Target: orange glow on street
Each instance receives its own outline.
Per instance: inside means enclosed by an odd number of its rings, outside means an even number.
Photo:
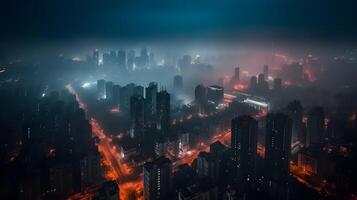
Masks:
[[[250,87],[246,84],[242,83],[237,83],[239,84],[236,84],[233,86],[234,90],[240,91],[244,91],[248,89]]]

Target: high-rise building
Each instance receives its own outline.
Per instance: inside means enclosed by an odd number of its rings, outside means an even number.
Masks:
[[[134,87],[134,90],[133,95],[136,95],[144,97],[144,87],[139,85],[138,85]]]
[[[232,119],[231,124],[231,145],[233,156],[233,160],[235,161],[237,168],[237,179],[238,183],[242,185],[244,189],[247,189],[255,184],[256,180],[256,167],[257,145],[258,122],[250,116],[244,115]]]
[[[102,57],[103,66],[106,67],[110,66],[111,62],[110,61],[110,54],[108,53],[103,53],[103,59]]]
[[[240,68],[238,67],[236,67],[234,73],[234,77],[233,78],[234,82],[238,82],[240,79]]]
[[[93,52],[93,59],[95,66],[98,66],[99,64],[99,49],[95,49]]]
[[[143,166],[144,180],[144,199],[147,200],[163,200],[168,199],[170,193],[171,187],[171,179],[172,175],[171,168],[171,162],[168,158],[162,157],[160,157],[155,160],[151,162],[145,163],[144,168]]]
[[[156,66],[157,64],[155,58],[155,56],[153,52],[150,52],[149,57],[149,63],[150,67]]]
[[[252,76],[250,80],[250,89],[252,90],[256,90],[258,86],[257,79],[257,77],[256,76]]]
[[[269,195],[272,199],[286,199],[288,194],[288,190],[287,186],[290,173],[290,169],[289,162],[290,158],[291,144],[292,124],[291,120],[287,115],[280,113],[273,113],[267,115],[266,123],[265,158],[265,172],[266,188]]]
[[[140,54],[140,65],[143,65],[140,67],[148,67],[149,61],[149,56],[148,52],[146,48],[142,48]]]
[[[134,63],[135,65],[135,56],[136,58],[135,52],[134,50],[130,50],[128,53],[127,58],[127,67],[128,71],[133,71],[135,68]]]
[[[265,80],[267,80],[269,75],[269,66],[268,65],[264,65],[263,70],[263,72]]]
[[[102,80],[98,80],[97,83],[97,98],[98,100],[103,99],[107,98],[106,97],[106,84],[105,80],[101,79]]]
[[[183,79],[181,75],[176,75],[174,76],[173,87],[175,92],[181,92],[183,88]]]
[[[155,128],[156,126],[156,115],[157,107],[156,109],[157,103],[157,97],[158,87],[156,82],[151,82],[147,88],[145,90],[145,123],[148,128]]]
[[[268,90],[269,88],[268,82],[265,80],[267,78],[263,75],[265,74],[259,74],[258,77],[258,88],[262,91]]]
[[[303,130],[303,121],[302,123],[303,117],[303,108],[300,102],[298,101],[293,101],[289,103],[286,109],[288,115],[292,121],[292,143],[295,141],[299,141],[302,143],[304,143]]]
[[[195,91],[195,104],[196,104],[198,108],[198,112],[202,114],[203,114],[207,111],[205,110],[207,103],[207,89],[204,85],[200,84],[201,85],[196,86]]]
[[[130,134],[131,138],[135,138],[141,140],[142,142],[144,131],[144,99],[142,96],[138,95],[133,95],[135,96],[131,96],[130,101],[130,115],[131,125]]]
[[[156,110],[157,116],[157,127],[158,129],[163,131],[164,134],[168,134],[169,129],[170,125],[170,95],[167,91],[163,90],[163,91],[158,92],[157,97],[157,112]]]
[[[207,98],[208,102],[210,102],[216,105],[223,103],[224,97],[224,88],[220,86],[214,85],[207,87]]]
[[[106,95],[106,99],[110,102],[112,102],[113,98],[113,83],[112,81],[108,81],[107,83],[106,81],[105,87]]]
[[[120,103],[121,109],[125,111],[129,111],[130,109],[130,97],[133,96],[134,92],[134,90],[135,84],[131,83],[121,88],[120,93]]]
[[[275,78],[273,83],[273,87],[274,91],[279,92],[277,91],[281,91],[282,87],[282,80],[279,78]]]
[[[189,68],[189,67],[191,64],[192,60],[191,56],[187,55],[185,55],[180,59],[178,61],[178,66],[181,70],[185,70],[185,69]]]
[[[118,106],[120,105],[120,92],[121,88],[120,85],[113,85],[113,105]]]
[[[306,141],[306,147],[309,147],[310,145],[317,144],[321,143],[323,139],[324,135],[324,120],[325,116],[324,111],[322,107],[315,107],[310,110],[308,114],[307,124]]]
[[[120,70],[125,71],[126,69],[126,52],[123,50],[119,50],[117,54],[117,60],[118,66]]]
[[[213,155],[211,153],[201,151],[203,152],[200,152],[197,158],[197,173],[200,178],[203,178],[207,177],[211,179],[209,180],[216,181],[217,181],[219,177],[219,166],[218,159],[215,159]]]

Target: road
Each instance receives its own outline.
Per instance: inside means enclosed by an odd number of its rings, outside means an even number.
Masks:
[[[90,121],[93,136],[99,138],[98,149],[101,154],[103,158],[103,163],[107,168],[107,172],[104,177],[108,180],[115,180],[118,184],[120,188],[120,199],[128,199],[129,196],[134,196],[138,199],[142,199],[143,184],[142,183],[142,175],[137,176],[133,176],[134,169],[132,169],[123,163],[121,161],[120,153],[119,149],[116,145],[112,144],[112,140],[107,136],[96,119],[91,116]],[[70,93],[74,94],[79,105],[87,114],[88,108],[86,103],[81,99],[78,93],[72,85],[67,85],[66,88]]]

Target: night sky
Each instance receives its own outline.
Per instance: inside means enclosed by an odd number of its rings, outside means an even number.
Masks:
[[[0,4],[1,28],[1,39],[10,40],[30,40],[35,39],[42,40],[49,39],[53,40],[90,37],[124,39],[129,38],[157,38],[164,37],[168,38],[183,37],[208,37],[222,35],[229,38],[242,34],[270,35],[287,38],[301,37],[334,39],[354,36],[357,32],[356,21],[357,17],[356,4],[353,0],[348,1],[344,0],[337,1],[321,0],[304,1],[298,0],[235,0],[231,1],[205,0],[161,0],[141,1],[131,0],[127,1],[113,0],[100,1],[96,0],[2,0]]]

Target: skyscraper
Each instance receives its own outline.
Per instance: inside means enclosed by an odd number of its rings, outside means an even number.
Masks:
[[[163,90],[164,91],[160,91],[157,95],[157,128],[162,131],[163,131],[164,134],[168,134],[169,129],[170,125],[170,95],[167,91]]]
[[[256,76],[252,76],[250,80],[250,89],[252,90],[256,90],[258,85],[257,81],[257,77]]]
[[[214,85],[207,87],[207,98],[208,102],[214,103],[216,105],[223,103],[224,97],[224,88],[220,86]]]
[[[129,71],[133,71],[134,69],[135,55],[136,57],[135,52],[134,50],[130,50],[128,53],[127,60],[127,70]]]
[[[120,70],[125,71],[126,69],[126,52],[123,50],[119,50],[117,54],[117,60],[118,66]]]
[[[183,87],[183,79],[181,75],[175,75],[174,78],[173,84],[174,92],[178,93],[182,91]]]
[[[142,96],[138,95],[133,95],[135,96],[131,96],[130,101],[130,115],[131,125],[130,134],[131,138],[135,138],[142,141],[144,132],[144,99]]]
[[[275,78],[273,84],[273,90],[277,92],[280,91],[281,91],[282,87],[282,80],[279,78]]]
[[[143,168],[144,178],[144,199],[147,200],[161,200],[168,199],[169,193],[170,195],[171,183],[171,179],[172,175],[171,168],[171,162],[168,158],[162,157],[160,157],[155,160],[151,162],[146,163]]]
[[[110,102],[112,102],[113,98],[113,83],[112,81],[108,81],[107,83],[106,81],[105,87],[106,95],[106,99]]]
[[[133,95],[136,95],[144,97],[144,87],[139,85],[138,85],[134,87],[134,90]]]
[[[263,70],[263,72],[265,80],[267,80],[269,75],[269,66],[268,65],[264,65]]]
[[[292,124],[290,119],[287,115],[280,113],[276,113],[272,114],[268,114],[266,122],[266,128],[265,161],[265,168],[266,188],[269,195],[272,199],[286,199],[288,190],[287,186],[290,173],[289,159],[290,159],[291,144]]]
[[[196,85],[195,92],[195,104],[196,104],[198,108],[198,112],[201,114],[204,114],[206,112],[205,107],[206,109],[207,99],[207,90],[205,86],[201,84],[197,86]]]
[[[99,49],[95,49],[93,52],[93,59],[95,66],[98,66],[99,64]]]
[[[125,111],[129,111],[130,109],[130,97],[133,96],[134,92],[134,90],[135,84],[131,83],[121,88],[120,93],[120,103],[121,109]]]
[[[240,68],[238,67],[236,67],[234,73],[235,71],[233,79],[235,81],[233,82],[238,82],[240,79]]]
[[[113,103],[115,106],[119,106],[120,104],[120,92],[121,88],[120,85],[114,85],[113,88]]]
[[[308,147],[313,144],[317,144],[321,143],[324,136],[324,111],[322,107],[315,107],[310,110],[308,114],[307,125],[306,143],[306,147]]]
[[[269,89],[269,86],[267,81],[265,80],[266,78],[264,74],[259,74],[258,77],[258,86],[259,90],[264,91]]]
[[[300,102],[298,101],[293,101],[289,103],[286,109],[288,115],[292,121],[292,142],[299,140],[298,141],[302,143],[306,142],[303,139],[303,122],[302,124],[303,116],[303,109]]]
[[[141,66],[139,67],[146,67],[144,68],[148,67],[149,61],[149,56],[148,52],[146,48],[142,48],[140,54],[140,64]]]
[[[105,86],[106,84],[105,80],[101,79],[102,80],[98,80],[97,83],[97,98],[98,100],[103,99],[107,98],[106,97],[106,90]]]
[[[237,168],[237,180],[240,185],[241,183],[245,191],[255,184],[256,176],[256,166],[257,144],[258,122],[251,117],[247,115],[243,115],[232,119],[231,124],[231,145],[233,156],[233,160],[235,161]]]
[[[158,90],[157,83],[155,82],[151,82],[147,88],[145,90],[145,123],[147,127],[152,128],[156,127],[156,117],[157,107],[156,109],[157,103],[157,94]]]

